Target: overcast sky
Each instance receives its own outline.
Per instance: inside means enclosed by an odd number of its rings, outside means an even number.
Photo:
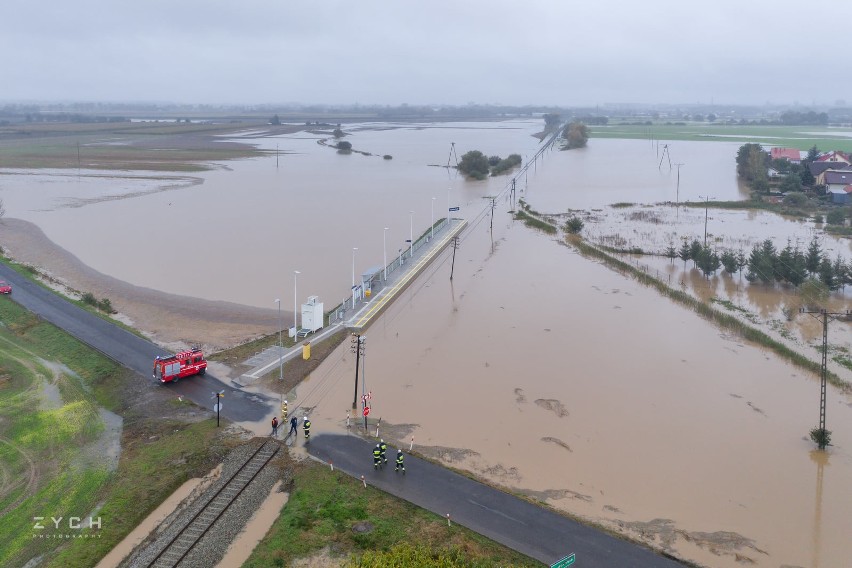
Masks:
[[[847,69],[852,47],[848,30],[852,20],[852,1],[748,0],[644,0],[489,0],[327,0],[5,0],[0,6],[0,101],[145,101],[191,103],[265,103],[458,104],[475,103],[578,105],[617,103],[696,103],[737,104],[790,103],[829,105],[842,98],[852,104],[852,74]]]

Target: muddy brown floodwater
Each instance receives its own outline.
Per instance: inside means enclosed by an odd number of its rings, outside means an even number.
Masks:
[[[552,239],[511,220],[506,200],[498,201],[492,237],[482,197],[499,193],[509,178],[467,183],[430,164],[445,164],[451,141],[460,153],[477,148],[488,154],[534,154],[538,120],[492,124],[350,127],[353,146],[378,156],[340,155],[316,143],[322,135],[303,134],[260,141],[287,152],[276,172],[273,158],[239,162],[168,191],[141,191],[135,181],[74,180],[49,173],[7,175],[0,183],[10,216],[35,222],[49,237],[101,273],[158,291],[254,306],[273,316],[274,298],[293,298],[293,270],[299,269],[299,298],[317,293],[329,308],[347,295],[354,256],[357,272],[382,263],[384,227],[388,227],[388,255],[429,224],[433,202],[437,219],[451,203],[472,223],[461,242],[451,283],[449,251],[366,331],[366,389],[373,393],[371,417],[381,418],[385,438],[434,458],[707,566],[842,566],[852,555],[847,527],[852,526],[852,399],[829,387],[827,418],[834,445],[819,453],[807,436],[818,420],[819,380],[699,318],[692,312]],[[518,183],[519,192],[536,210],[559,213],[569,209],[602,210],[614,202],[653,203],[677,199],[675,175],[661,169],[648,142],[593,139],[583,152],[551,152]],[[345,342],[297,389],[295,404],[310,410],[315,431],[342,431],[353,398],[354,360]],[[733,170],[737,144],[673,142],[672,161],[689,163],[682,169],[680,200],[708,193],[722,200],[742,196]],[[638,227],[637,240],[659,241],[664,225]],[[767,317],[779,309],[768,291],[754,291],[755,303],[767,304]],[[698,296],[704,281],[678,272]],[[771,232],[756,215],[755,236]],[[717,289],[730,288],[731,280],[717,279]],[[847,325],[839,322],[831,332],[848,333]]]
[[[451,284],[448,262],[419,282],[367,331],[366,386],[373,394],[371,416],[382,417],[384,434],[407,448],[413,435],[416,449],[495,482],[710,566],[738,566],[750,560],[761,566],[812,565],[817,554],[823,566],[840,566],[852,553],[852,544],[843,534],[850,521],[852,459],[843,433],[852,427],[852,401],[830,389],[828,415],[837,440],[822,463],[806,435],[818,417],[818,384],[816,378],[777,360],[773,354],[740,341],[646,288],[576,254],[573,250],[519,225],[497,228],[493,247],[482,224],[462,244]],[[298,404],[315,407],[312,421],[317,431],[341,429],[345,410],[351,406],[354,360],[345,344],[299,388]]]

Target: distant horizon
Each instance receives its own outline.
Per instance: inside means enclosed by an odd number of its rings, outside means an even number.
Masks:
[[[707,108],[730,109],[752,108],[775,109],[783,108],[798,109],[829,109],[848,108],[852,106],[844,100],[837,100],[832,103],[815,103],[807,104],[795,101],[789,103],[768,101],[760,103],[681,102],[677,103],[667,102],[607,102],[594,104],[496,103],[483,102],[449,103],[426,102],[420,103],[403,102],[399,103],[378,103],[350,102],[346,103],[312,102],[187,102],[161,100],[123,99],[0,99],[0,107],[19,106],[84,106],[88,105],[123,106],[208,107],[212,108],[273,110],[277,108],[287,109],[307,107],[336,108],[354,109],[359,108],[371,109],[380,108],[405,108],[462,109],[470,107],[494,108],[541,109],[604,109]]]

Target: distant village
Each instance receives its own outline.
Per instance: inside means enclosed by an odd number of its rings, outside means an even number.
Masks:
[[[774,147],[769,150],[770,164],[766,172],[771,186],[790,175],[790,166],[800,166],[805,165],[810,175],[813,179],[813,187],[819,193],[823,193],[828,196],[828,201],[835,204],[847,204],[852,203],[852,160],[849,155],[838,151],[831,151],[818,153],[813,149],[809,151],[802,151],[791,148]],[[782,194],[777,191],[770,191],[770,194]]]

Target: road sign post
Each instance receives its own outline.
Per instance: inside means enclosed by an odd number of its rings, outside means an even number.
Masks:
[[[551,568],[566,568],[573,565],[575,562],[575,554],[571,552],[571,554],[563,558],[552,564],[551,563]]]

